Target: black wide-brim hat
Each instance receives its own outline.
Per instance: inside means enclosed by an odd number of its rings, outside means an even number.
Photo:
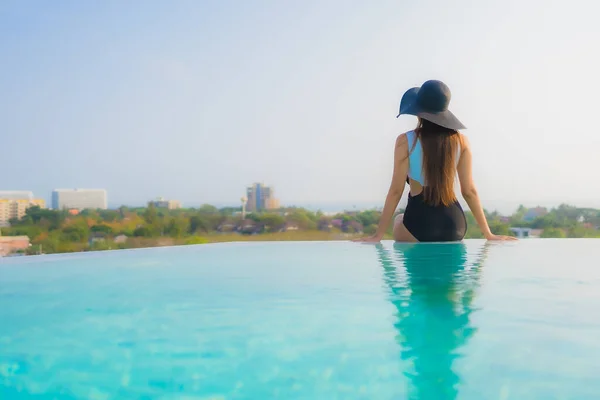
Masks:
[[[451,94],[447,85],[440,81],[434,80],[429,80],[420,87],[414,87],[405,92],[401,100],[398,117],[401,115],[413,115],[450,129],[457,130],[466,128],[451,111],[447,110],[451,98]]]

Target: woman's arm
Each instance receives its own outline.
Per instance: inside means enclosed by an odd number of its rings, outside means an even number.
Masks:
[[[494,235],[489,228],[481,203],[472,175],[472,154],[469,142],[466,137],[461,135],[461,145],[462,151],[457,168],[461,189],[461,193],[470,209],[481,231],[486,239],[491,240],[498,240],[515,239],[507,236]]]
[[[393,176],[376,233],[372,236],[366,239],[359,239],[359,241],[378,242],[382,239],[390,224],[394,213],[402,196],[406,182],[408,171],[408,141],[406,135],[402,134],[397,139],[395,144]]]

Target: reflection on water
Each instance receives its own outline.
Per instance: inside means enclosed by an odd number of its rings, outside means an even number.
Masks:
[[[411,399],[427,400],[431,399],[448,400],[457,398],[459,377],[453,369],[453,362],[460,354],[460,348],[477,332],[470,322],[470,316],[474,310],[472,304],[478,285],[481,268],[489,247],[486,243],[478,249],[476,261],[469,265],[467,257],[467,246],[462,242],[444,244],[405,244],[395,243],[392,253],[381,244],[376,246],[379,260],[383,269],[383,277],[390,300],[397,310],[397,319],[394,325],[397,330],[397,341],[401,349],[401,359],[409,361],[410,367],[405,373],[409,381]]]

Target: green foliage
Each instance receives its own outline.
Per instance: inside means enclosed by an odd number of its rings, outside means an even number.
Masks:
[[[320,218],[317,214],[308,212],[303,209],[297,209],[297,208],[288,212],[285,220],[292,222],[298,225],[299,229],[306,230],[312,230],[317,229],[318,223]]]
[[[498,220],[493,220],[488,223],[488,224],[492,233],[496,235],[513,236],[514,236],[514,233],[510,230],[510,226],[507,224],[503,223]]]
[[[113,230],[110,226],[103,224],[99,224],[97,225],[93,225],[90,229],[90,231],[94,233],[98,233],[106,235],[111,235],[113,234]]]
[[[241,207],[225,207],[218,210],[221,215],[226,216],[231,216],[235,213],[243,211]]]
[[[98,210],[98,215],[100,220],[103,221],[108,222],[112,222],[116,221],[120,218],[122,218],[122,213],[118,210]]]
[[[157,236],[154,230],[152,230],[149,226],[145,225],[137,228],[133,231],[133,236],[138,237],[144,237],[149,238]]]
[[[158,221],[158,213],[153,203],[150,203],[148,207],[146,209],[143,214],[144,220],[145,220],[147,224],[151,225],[152,224],[156,224]]]
[[[535,229],[542,229],[557,228],[561,225],[554,215],[550,214],[548,214],[541,217],[536,218],[531,224],[531,227]]]
[[[284,228],[285,220],[281,215],[273,213],[266,213],[262,214],[256,214],[256,222],[264,227],[265,232],[275,232],[279,231]]]
[[[164,234],[171,237],[176,237],[178,238],[184,236],[189,230],[190,223],[189,220],[181,216],[177,216],[179,217],[174,217],[169,220],[165,227]]]
[[[88,250],[95,251],[110,250],[118,247],[111,241],[106,240],[102,240],[100,241],[96,241],[91,243]]]
[[[587,228],[580,224],[576,226],[571,228],[567,232],[567,237],[572,238],[596,238],[600,237],[600,232],[597,230]]]
[[[377,229],[377,225],[375,224],[370,224],[372,225],[365,226],[363,232],[367,235],[371,235],[375,234]]]
[[[381,214],[379,211],[373,210],[369,210],[367,211],[359,212],[356,219],[364,226],[374,225],[376,226],[378,224]]]
[[[470,211],[465,211],[465,215],[467,224],[467,231],[465,235],[466,240],[467,239],[480,239],[484,238],[484,237],[481,231],[477,225],[476,221],[473,215]]]
[[[51,230],[58,229],[65,219],[66,213],[59,211],[46,209],[42,209],[38,206],[34,206],[27,209],[24,216],[19,220],[11,220],[10,222],[11,226],[28,226],[35,225],[47,230]]]
[[[77,225],[71,225],[66,227],[62,229],[62,237],[64,241],[73,242],[82,242],[88,240],[89,230],[85,225],[79,224]]]
[[[53,231],[48,233],[47,237],[35,243],[31,246],[29,250],[30,254],[34,254],[40,251],[47,253],[54,253],[59,252],[61,248],[61,243],[65,240],[60,236],[62,236],[61,232],[57,231]]]
[[[194,234],[194,233],[203,232],[208,232],[210,228],[209,225],[209,221],[201,215],[194,215],[189,218],[189,233]]]
[[[7,228],[2,228],[1,231],[2,235],[7,236],[27,236],[30,238],[35,238],[39,236],[44,230],[42,227],[34,225],[22,225],[18,224]]]
[[[564,230],[559,228],[550,227],[550,228],[545,228],[541,235],[542,238],[566,238],[566,234]]]
[[[219,209],[214,206],[208,204],[204,204],[197,210],[201,213],[208,214],[215,214],[219,213]]]
[[[185,244],[189,245],[193,245],[202,244],[208,243],[208,240],[206,238],[199,236],[193,236],[186,239]]]

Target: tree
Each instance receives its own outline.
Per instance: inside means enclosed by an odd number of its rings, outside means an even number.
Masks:
[[[523,219],[527,211],[527,208],[523,206],[525,205],[520,205],[517,210],[510,218],[510,224],[513,226],[525,227],[527,225]]]
[[[340,220],[341,218],[341,228],[342,232],[348,233],[350,232],[354,232],[354,230],[352,227],[352,222],[355,221],[354,217],[347,214],[342,214]]]
[[[317,222],[314,215],[303,210],[296,209],[289,214],[286,219],[290,222],[296,223],[300,229],[307,230],[313,230],[317,228]]]
[[[106,235],[111,235],[113,234],[113,230],[110,226],[103,224],[96,224],[98,225],[93,225],[90,229],[91,232],[96,233],[100,233]]]
[[[567,233],[567,237],[572,238],[594,237],[595,235],[587,229],[582,225],[581,224],[577,224],[577,225],[569,229]]]
[[[566,235],[564,230],[562,229],[550,227],[543,230],[542,234],[539,236],[542,238],[566,238]]]
[[[100,216],[100,215],[97,210],[89,209],[85,209],[80,212],[80,214],[81,216],[88,217],[98,221],[101,219]]]
[[[576,207],[565,204],[561,204],[558,208],[554,210],[558,218],[568,219],[571,220],[576,221],[582,213],[582,211]]]
[[[221,215],[226,216],[230,216],[237,212],[241,212],[241,207],[223,207],[218,210]]]
[[[363,231],[367,235],[373,235],[375,234],[377,229],[377,225],[373,224],[366,226]]]
[[[483,234],[479,228],[473,215],[471,211],[465,211],[465,216],[467,224],[467,231],[465,235],[465,238],[472,239],[479,239],[484,238]]]
[[[189,218],[189,232],[193,234],[199,232],[208,232],[209,230],[209,224],[208,222],[203,216],[199,215],[194,215]]]
[[[34,225],[17,225],[7,228],[2,228],[1,233],[4,236],[28,236],[31,240],[37,237],[44,231],[41,227]]]
[[[60,245],[63,239],[61,237],[61,232],[57,230],[51,232],[43,239],[39,241],[35,241],[32,243],[33,245],[30,249],[30,253],[35,254],[41,250],[42,252],[47,253],[54,253],[59,251]]]
[[[197,210],[201,213],[203,213],[214,214],[219,213],[219,210],[214,206],[208,204],[204,204]]]
[[[170,219],[166,225],[165,230],[165,235],[172,237],[180,237],[184,235],[188,231],[189,227],[189,220],[183,217],[179,216]]]
[[[153,203],[150,203],[146,209],[143,214],[144,220],[145,218],[146,223],[151,224],[153,224],[157,222],[158,218],[158,214],[156,208]]]
[[[16,224],[41,224],[47,226],[47,228],[51,230],[58,229],[64,220],[66,216],[65,212],[54,210],[42,209],[38,206],[32,206],[27,209],[23,218]]]
[[[89,229],[85,225],[81,224],[74,224],[66,227],[62,229],[62,236],[65,241],[74,242],[80,242],[87,241],[89,233]]]
[[[98,210],[98,215],[101,221],[110,222],[116,221],[121,215],[122,214],[118,211],[114,210]]]
[[[153,231],[147,226],[143,226],[136,228],[133,233],[133,236],[138,237],[147,237],[147,238],[155,236]]]
[[[268,232],[276,232],[284,228],[285,223],[285,219],[280,215],[273,213],[266,213],[264,214],[259,214],[257,222],[263,225]]]
[[[497,220],[494,220],[489,223],[490,230],[493,234],[498,235],[510,236],[514,236],[514,233],[510,230],[510,226]]]
[[[359,222],[364,226],[366,227],[370,225],[377,225],[381,216],[381,212],[374,210],[369,210],[367,211],[359,212],[356,217]]]

